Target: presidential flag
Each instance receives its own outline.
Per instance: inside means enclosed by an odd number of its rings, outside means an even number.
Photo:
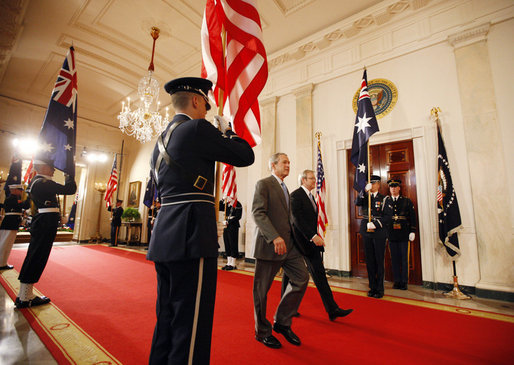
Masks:
[[[153,177],[153,175],[150,171],[150,176],[147,182],[147,184],[143,200],[144,205],[150,208],[158,198],[157,185]]]
[[[326,194],[326,187],[325,180],[324,171],[321,152],[320,147],[320,143],[318,140],[317,155],[317,174],[316,199],[316,203],[318,211],[317,226],[317,233],[320,237],[324,237],[326,232],[326,228],[328,224],[328,218],[326,212],[325,206]]]
[[[21,176],[22,166],[22,160],[16,155],[14,155],[11,160],[11,164],[7,178],[5,182],[4,189],[6,193],[6,195],[10,195],[10,190],[9,185],[19,185],[20,189],[22,186]]]
[[[77,75],[75,67],[74,48],[70,47],[56,81],[41,130],[39,136],[40,151],[35,159],[42,158],[54,161],[54,167],[71,176],[75,176],[75,163],[74,159],[75,153],[77,111]]]
[[[106,202],[106,207],[110,207],[112,204],[112,197],[114,193],[117,189],[118,181],[117,160],[117,154],[115,154],[112,167],[110,176],[107,183],[105,195],[104,199]]]
[[[268,75],[267,56],[262,40],[262,32],[259,14],[256,8],[256,0],[207,0],[201,31],[202,49],[202,77],[206,78],[213,82],[213,95],[216,105],[220,106],[220,94],[223,105],[223,115],[228,116],[236,133],[253,147],[261,141],[260,116],[258,97],[266,82]],[[223,31],[225,31],[226,38],[224,43]]]
[[[225,201],[231,205],[235,207],[237,202],[237,191],[236,178],[236,174],[234,166],[227,164],[223,164],[222,183],[222,194]]]
[[[378,124],[368,91],[367,82],[367,71],[364,70],[358,102],[358,108],[355,121],[351,157],[351,162],[356,168],[353,188],[360,193],[364,188],[367,183],[368,169],[368,150],[367,145],[370,137],[379,130]]]
[[[460,250],[457,232],[461,227],[461,220],[459,207],[450,172],[450,168],[442,135],[438,123],[437,127],[438,145],[438,173],[437,204],[439,227],[439,242],[445,247],[448,254],[454,259],[460,256],[461,252]]]

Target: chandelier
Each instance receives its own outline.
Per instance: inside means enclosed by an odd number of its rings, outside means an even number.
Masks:
[[[158,99],[160,86],[158,81],[153,77],[154,67],[153,63],[155,47],[155,42],[159,36],[160,30],[153,26],[150,33],[153,39],[152,57],[148,69],[148,74],[139,81],[138,88],[139,105],[135,110],[131,110],[131,106],[137,107],[131,104],[129,96],[126,103],[122,101],[122,109],[117,118],[120,122],[119,127],[122,132],[137,139],[140,143],[145,143],[153,139],[164,131],[169,122],[168,106],[164,118],[159,112],[160,103]]]

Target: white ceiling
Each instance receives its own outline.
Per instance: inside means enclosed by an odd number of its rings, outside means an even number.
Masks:
[[[152,42],[149,29],[155,25],[161,29],[160,36],[156,43],[155,66],[155,76],[162,83],[179,76],[196,76],[200,75],[201,57],[200,31],[205,0],[0,0],[0,97],[46,108],[59,70],[62,65],[68,47],[73,44],[75,48],[78,83],[78,117],[117,127],[118,122],[116,118],[123,100],[128,96],[135,98],[138,80],[146,73],[151,56]],[[256,0],[263,28],[263,39],[269,57],[290,45],[306,37],[382,2],[381,0]],[[11,154],[0,145],[0,157]],[[2,124],[2,129],[15,132],[15,127]],[[0,160],[0,166],[9,165]],[[161,95],[161,100],[169,101]],[[0,144],[5,145],[3,138]]]

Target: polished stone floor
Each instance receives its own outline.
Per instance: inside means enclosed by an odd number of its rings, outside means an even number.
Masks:
[[[0,364],[4,365],[19,364],[32,364],[41,365],[58,364],[41,342],[26,320],[22,313],[14,309],[13,301],[7,294],[4,288],[0,285]],[[514,315],[514,303],[473,297],[471,300],[457,300],[444,297],[442,293],[417,286],[410,286],[408,291],[392,289],[391,283],[385,283],[386,295],[401,298],[418,300],[423,302],[434,303],[501,314]],[[329,281],[332,286],[360,291],[364,293],[368,290],[367,279],[359,278],[349,278],[329,277]],[[255,265],[238,260],[237,269],[252,272]],[[225,266],[225,260],[219,258],[219,266]],[[55,243],[63,246],[70,243]],[[144,249],[132,246],[131,249]],[[340,303],[341,307],[345,308],[344,303]],[[18,244],[14,247],[24,247]]]

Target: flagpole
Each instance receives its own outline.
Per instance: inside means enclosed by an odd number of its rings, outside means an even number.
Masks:
[[[119,169],[117,186],[116,193],[116,201],[118,200],[120,183],[121,179],[122,170],[123,156],[124,143],[124,139],[122,139],[121,151],[120,158],[120,162]]]
[[[216,161],[216,175],[215,180],[216,178],[215,187],[215,213],[216,223],[219,219],[219,209],[220,191],[221,193],[220,187],[221,165],[220,161]],[[220,88],[218,90],[218,115],[223,117],[224,97],[224,90]],[[222,26],[221,35],[222,36],[223,68],[225,68],[225,59],[226,37],[226,32],[223,24]]]
[[[460,290],[458,282],[458,278],[456,270],[456,265],[455,260],[452,260],[453,272],[453,287],[450,291],[443,293],[446,297],[462,300],[471,299],[471,297],[465,294]],[[438,107],[433,107],[431,110],[431,115],[434,116],[437,130],[442,136],[442,132],[440,124],[439,114],[442,110]],[[436,177],[439,178],[439,171],[437,171]],[[443,205],[441,209],[445,209]]]

